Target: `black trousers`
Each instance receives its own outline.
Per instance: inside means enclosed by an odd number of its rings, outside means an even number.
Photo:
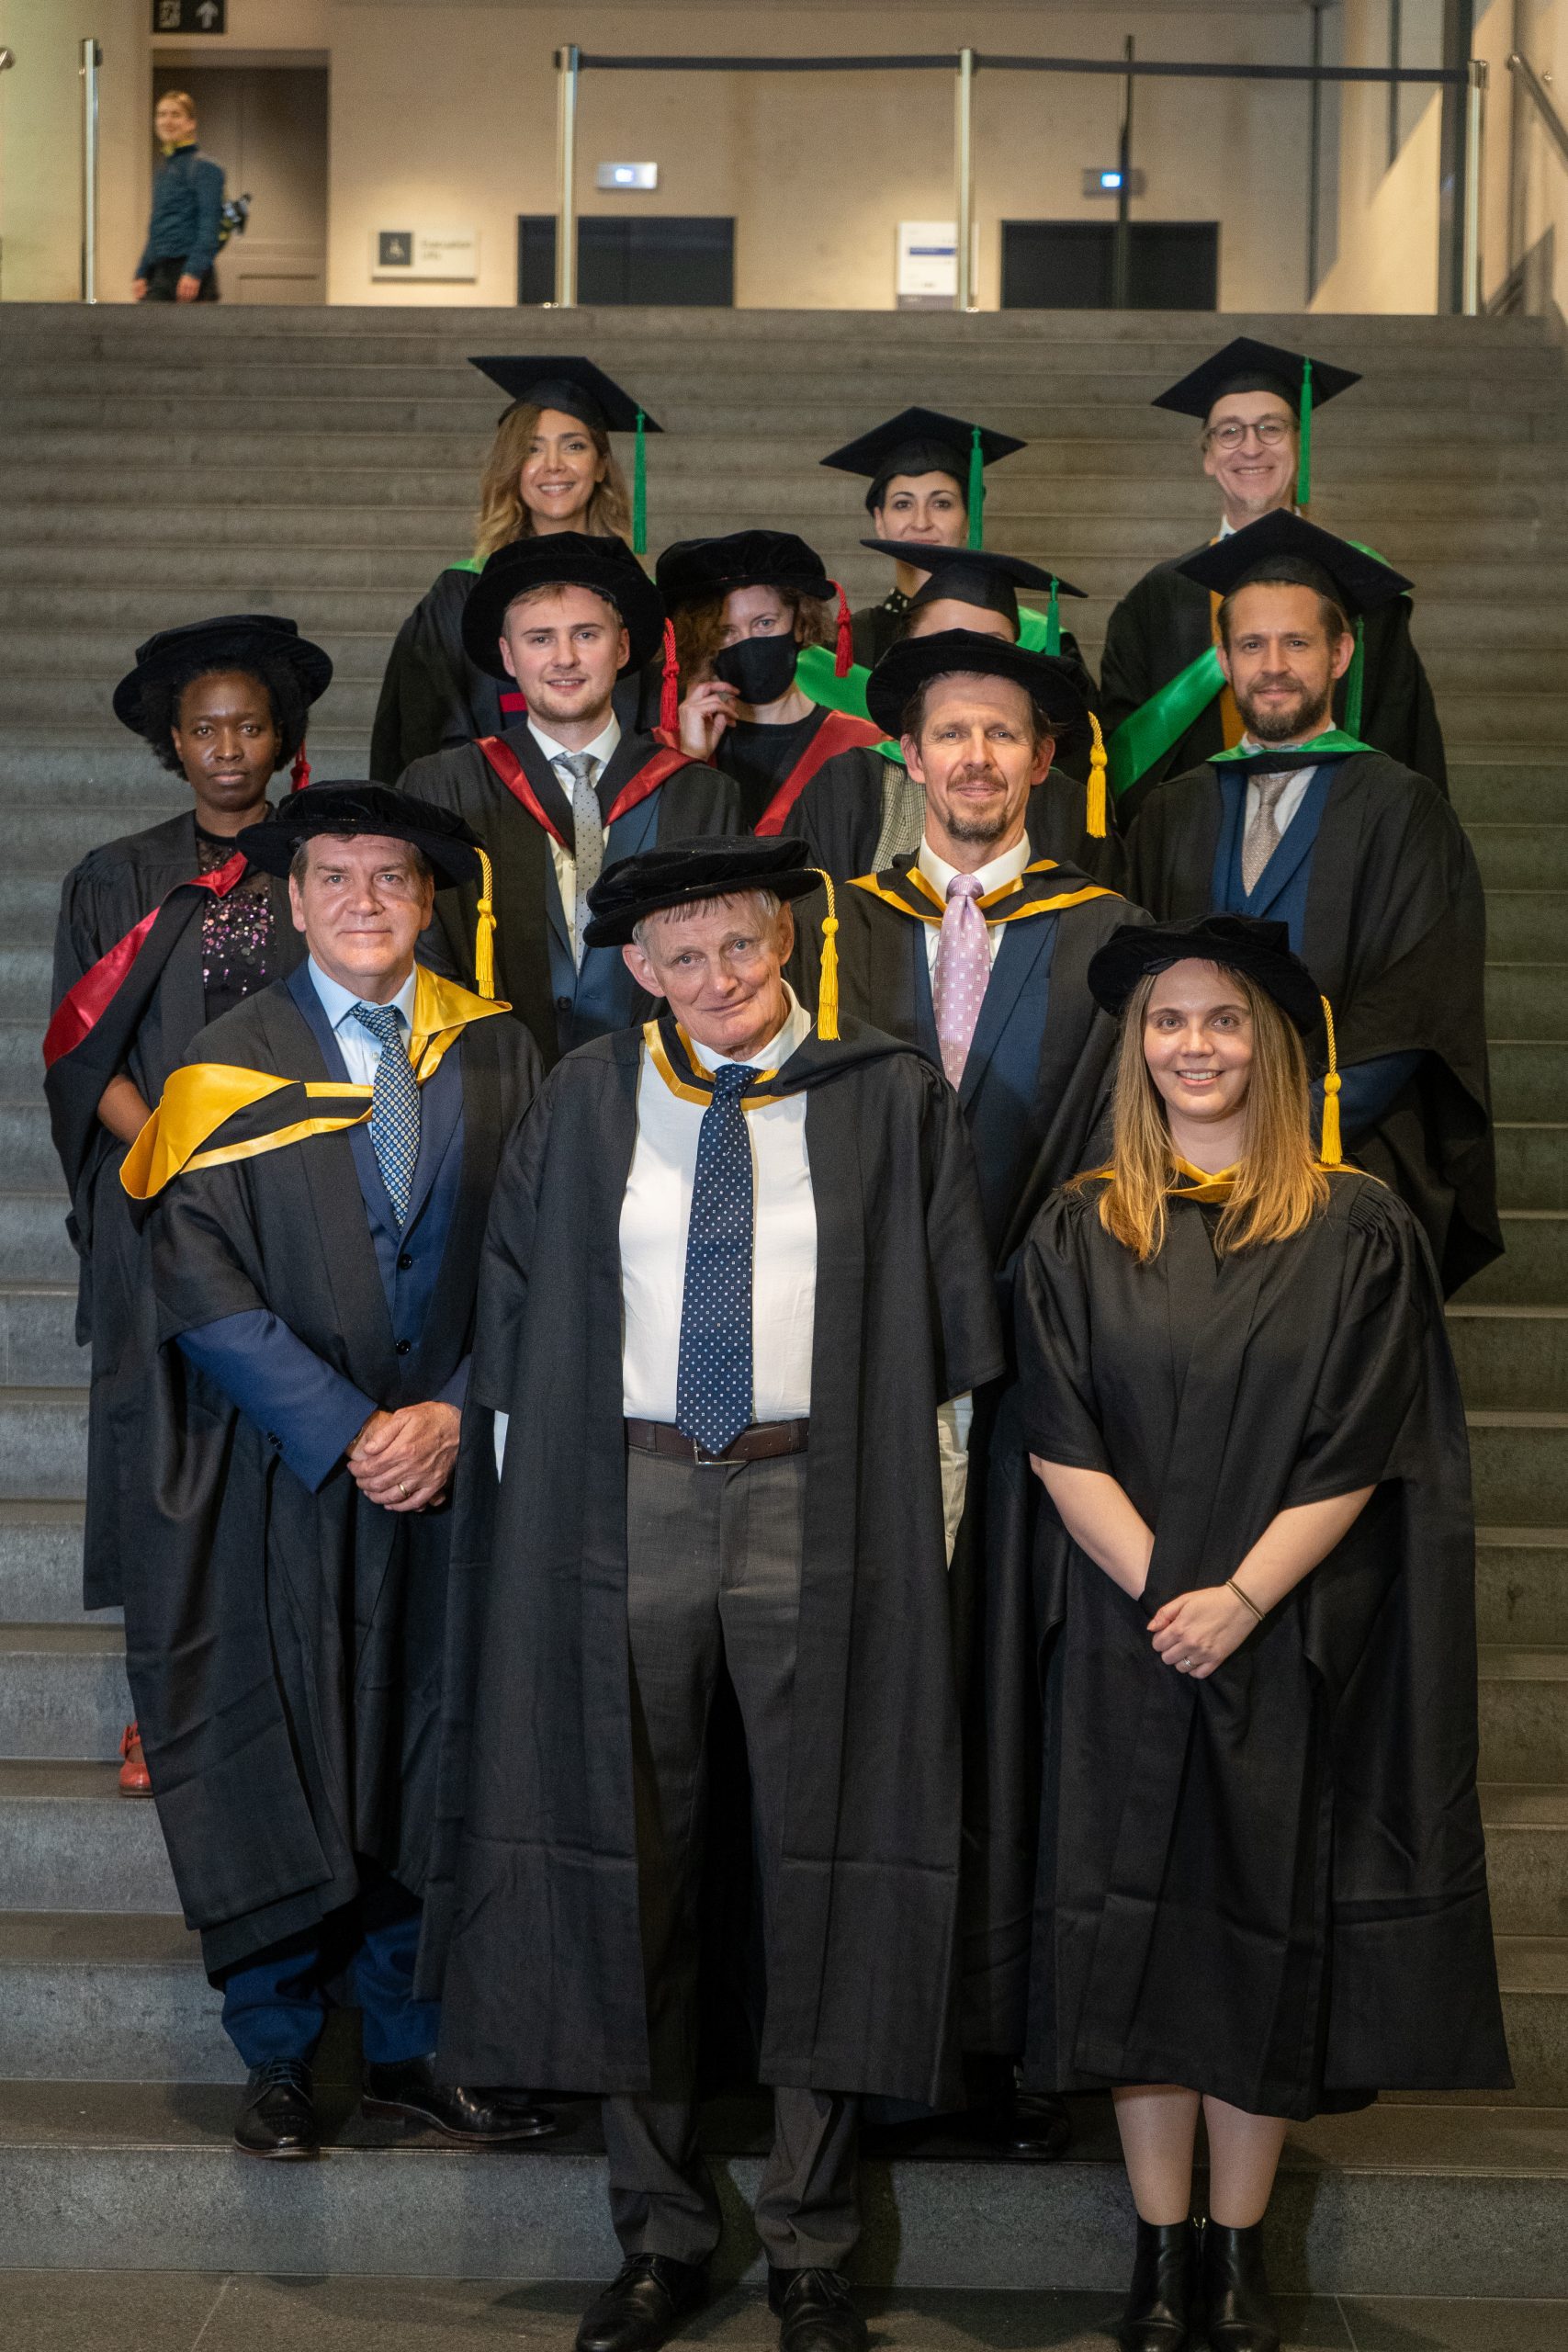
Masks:
[[[151,302],[175,302],[177,282],[185,271],[184,259],[157,259],[151,264],[147,275],[147,289],[144,300]],[[216,302],[220,299],[214,267],[210,266],[201,277],[197,302]]]
[[[697,2018],[697,1904],[705,1816],[708,1724],[720,1674],[728,1670],[745,1729],[765,1922],[776,1899],[793,1708],[807,1457],[700,1466],[631,1450],[628,1458],[628,1601],[639,1886],[651,2066],[650,2096],[606,2099],[604,2113],[614,2224],[625,2252],[664,2254],[693,2264],[706,2260],[720,2238],[720,2207],[694,2132]],[[840,2267],[859,2233],[856,2177],[859,2102],[824,2088],[777,2087],[774,2134],[754,2213],[769,2262],[777,2267]]]

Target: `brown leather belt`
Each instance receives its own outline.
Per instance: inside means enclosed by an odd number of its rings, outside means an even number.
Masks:
[[[629,1447],[692,1464],[705,1464],[757,1462],[805,1452],[808,1442],[808,1420],[798,1419],[752,1425],[741,1432],[722,1453],[711,1453],[671,1424],[627,1418],[625,1424]]]

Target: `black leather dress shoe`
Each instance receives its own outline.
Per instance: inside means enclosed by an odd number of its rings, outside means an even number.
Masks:
[[[1134,2274],[1127,2306],[1114,2331],[1124,2352],[1182,2352],[1195,2342],[1192,2331],[1196,2302],[1199,2256],[1196,2226],[1190,2221],[1171,2225],[1153,2225],[1138,2219]]]
[[[1070,2137],[1070,2120],[1064,2100],[1053,2095],[1011,2091],[982,2113],[976,2133],[994,2153],[1016,2161],[1044,2162],[1056,2160],[1066,2152]]]
[[[232,2133],[236,2146],[248,2155],[275,2159],[310,2159],[320,2155],[320,2139],[312,2096],[310,2068],[300,2061],[275,2060],[250,2070]]]
[[[1245,2228],[1225,2227],[1210,2221],[1203,2227],[1200,2295],[1212,2352],[1279,2352],[1280,2339],[1277,2317],[1269,2297],[1261,2250],[1261,2224]]]
[[[847,2280],[837,2271],[824,2267],[788,2270],[769,2267],[769,2304],[780,2322],[780,2352],[864,2352],[869,2341],[866,2324],[854,2307]]]
[[[655,2352],[675,2333],[682,2318],[701,2307],[708,2294],[708,2277],[705,2267],[664,2256],[643,2254],[629,2257],[612,2284],[596,2298],[584,2315],[576,2335],[576,2352]]]
[[[523,2093],[506,2092],[504,2104],[498,2093],[443,2085],[435,2081],[433,2058],[425,2056],[394,2065],[366,2066],[361,2106],[366,2116],[412,2120],[453,2141],[473,2146],[503,2145],[548,2136],[558,2129],[554,2111],[525,2103]]]

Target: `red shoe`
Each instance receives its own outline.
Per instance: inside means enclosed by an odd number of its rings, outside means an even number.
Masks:
[[[150,1798],[152,1794],[150,1777],[144,1757],[137,1724],[133,1722],[125,1727],[120,1744],[121,1765],[118,1776],[118,1791],[122,1796],[133,1798]]]

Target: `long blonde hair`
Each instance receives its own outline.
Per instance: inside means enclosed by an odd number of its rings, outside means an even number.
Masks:
[[[1216,1249],[1223,1253],[1289,1238],[1304,1227],[1327,1202],[1328,1183],[1313,1142],[1306,1055],[1300,1034],[1275,1001],[1245,975],[1225,969],[1225,977],[1240,989],[1251,1019],[1253,1052],[1247,1097],[1247,1143],[1216,1231]],[[1145,1263],[1157,1255],[1165,1240],[1168,1194],[1173,1173],[1173,1151],[1166,1111],[1143,1050],[1145,1024],[1156,975],[1150,972],[1137,983],[1125,1007],[1112,1106],[1112,1142],[1111,1168],[1076,1179],[1078,1187],[1099,1182],[1098,1215],[1106,1230]]]
[[[481,565],[498,548],[535,535],[536,524],[521,495],[520,477],[530,446],[536,434],[544,408],[530,401],[511,408],[500,420],[480,480],[480,498],[473,560]],[[592,536],[631,537],[631,514],[626,484],[604,430],[585,424],[583,427],[606,468],[577,527]]]

